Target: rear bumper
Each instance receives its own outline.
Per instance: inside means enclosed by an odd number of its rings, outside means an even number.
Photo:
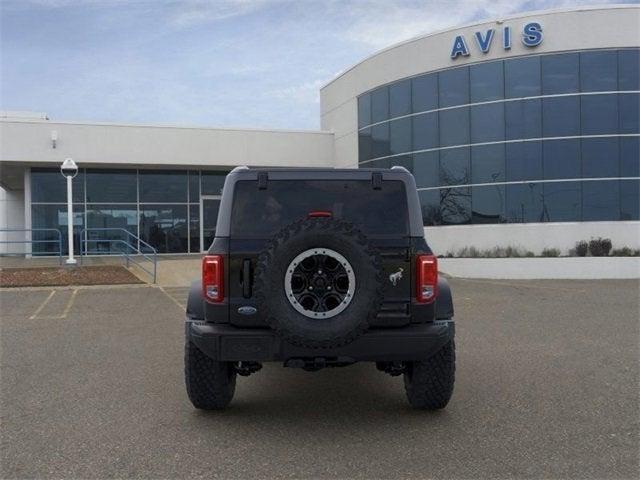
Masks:
[[[390,329],[375,329],[367,332],[348,345],[331,349],[311,349],[293,345],[281,339],[271,329],[244,329],[226,325],[214,324],[186,319],[186,337],[208,356],[217,361],[253,361],[257,362],[284,361],[291,359],[306,359],[323,358],[341,362],[370,361],[406,361],[426,359],[454,337],[454,322],[450,320]]]

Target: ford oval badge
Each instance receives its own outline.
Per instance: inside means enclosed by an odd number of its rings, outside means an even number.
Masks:
[[[257,311],[256,307],[250,306],[242,306],[238,308],[238,313],[244,315],[252,315],[256,313]]]

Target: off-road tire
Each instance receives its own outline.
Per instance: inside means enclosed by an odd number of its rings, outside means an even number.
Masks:
[[[215,361],[206,355],[191,342],[187,340],[185,344],[185,378],[187,393],[194,407],[205,410],[214,410],[223,409],[228,406],[234,396],[236,383],[236,372],[232,363]]]
[[[292,344],[315,349],[328,349],[343,346],[353,341],[366,331],[379,310],[382,296],[383,270],[379,253],[370,244],[366,236],[354,225],[346,221],[330,218],[308,218],[293,223],[281,230],[259,256],[255,276],[255,295],[259,310],[271,328],[282,338]],[[344,256],[352,267],[355,275],[355,292],[350,303],[343,311],[332,317],[323,319],[309,318],[295,310],[287,298],[284,287],[285,274],[292,260],[300,253],[312,248],[324,248],[333,250]]]
[[[404,376],[405,389],[408,401],[412,407],[420,409],[433,410],[445,408],[452,396],[455,378],[455,343],[453,338],[431,357],[423,361],[407,362],[406,369]]]

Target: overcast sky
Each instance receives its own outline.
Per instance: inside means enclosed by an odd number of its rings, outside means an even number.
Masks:
[[[485,18],[492,18],[524,11],[589,4],[594,2],[555,0],[405,0],[210,0],[1,0],[0,110],[27,110],[47,113],[51,119],[138,123],[312,129],[319,128],[319,87],[344,69],[381,48],[416,35]]]

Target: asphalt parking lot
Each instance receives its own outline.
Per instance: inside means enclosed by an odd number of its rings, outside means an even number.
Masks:
[[[638,478],[639,424],[639,283],[635,281],[489,281],[454,279],[458,357],[457,384],[448,409],[435,413],[410,410],[405,401],[401,378],[391,378],[367,364],[310,373],[270,365],[254,376],[239,379],[235,400],[227,412],[194,411],[186,396],[183,383],[183,312],[186,288],[163,289],[147,286],[0,291],[2,327],[1,350],[2,478],[201,478],[413,478],[424,477],[471,478]]]

